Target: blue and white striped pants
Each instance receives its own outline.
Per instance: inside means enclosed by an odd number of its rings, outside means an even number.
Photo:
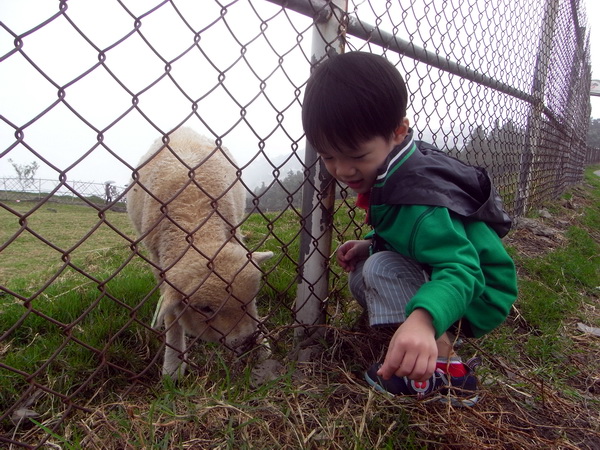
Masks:
[[[356,299],[368,312],[370,326],[389,324],[398,324],[404,322],[406,318],[405,310],[406,306],[422,284],[428,281],[429,277],[419,263],[398,253],[390,251],[380,251],[372,255],[367,259],[357,264],[356,269],[349,274],[349,288]]]

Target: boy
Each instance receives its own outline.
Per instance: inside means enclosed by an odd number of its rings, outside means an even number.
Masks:
[[[398,395],[413,395],[419,398],[437,398],[461,406],[471,406],[477,402],[477,382],[470,366],[464,364],[454,352],[448,329],[455,329],[467,336],[479,337],[489,332],[505,320],[517,295],[517,287],[514,263],[504,249],[501,239],[510,229],[511,222],[485,170],[467,165],[422,142],[414,141],[406,114],[408,94],[403,80],[396,68],[383,57],[364,52],[353,52],[334,56],[317,66],[307,84],[303,105],[302,120],[307,139],[317,151],[331,175],[358,193],[357,205],[368,208],[367,220],[373,229],[363,241],[347,241],[336,251],[336,260],[348,272],[351,292],[368,313],[370,326],[395,329],[383,364],[374,364],[365,374],[366,381],[376,389]]]

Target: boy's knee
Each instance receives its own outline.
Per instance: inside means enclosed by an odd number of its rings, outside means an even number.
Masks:
[[[396,271],[395,267],[398,267],[398,261],[402,261],[404,258],[400,255],[394,252],[388,251],[382,251],[373,254],[366,260],[362,269],[362,275],[368,285],[370,280],[385,278],[393,275]]]

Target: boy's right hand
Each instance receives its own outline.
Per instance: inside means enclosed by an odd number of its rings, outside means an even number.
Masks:
[[[347,272],[353,271],[356,267],[357,263],[369,257],[369,248],[371,244],[371,240],[352,240],[346,242],[340,246],[336,252],[336,258],[339,265]]]
[[[405,322],[400,325],[390,342],[384,362],[378,371],[378,375],[387,380],[393,375],[404,377],[417,381],[425,381],[433,375],[436,365],[438,354],[438,348],[435,337],[435,332],[431,315],[424,309],[416,308],[407,318]]]

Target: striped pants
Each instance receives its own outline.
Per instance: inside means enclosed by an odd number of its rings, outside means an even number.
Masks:
[[[380,251],[372,255],[367,259],[357,264],[356,269],[349,274],[349,288],[355,298],[368,312],[370,326],[393,324],[398,324],[404,322],[406,318],[405,310],[406,306],[422,284],[428,281],[429,277],[418,262],[391,251]]]

